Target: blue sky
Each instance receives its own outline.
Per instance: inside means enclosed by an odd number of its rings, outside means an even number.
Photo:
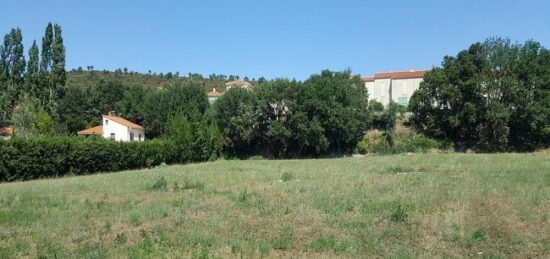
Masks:
[[[269,78],[280,77],[303,79],[323,69],[340,70],[350,68],[356,73],[367,75],[380,71],[429,68],[439,65],[444,55],[454,55],[474,42],[493,36],[509,37],[514,41],[523,42],[528,39],[535,39],[550,48],[550,1],[526,0],[499,1],[495,0],[431,1],[303,0],[165,1],[108,1],[0,0],[0,33],[6,33],[13,27],[20,27],[23,33],[26,52],[34,39],[40,41],[48,21],[59,23],[62,27],[67,53],[67,69],[92,65],[97,69],[127,68],[134,71],[179,72],[184,75],[192,71],[206,75],[213,73],[246,75],[252,78],[262,76]]]

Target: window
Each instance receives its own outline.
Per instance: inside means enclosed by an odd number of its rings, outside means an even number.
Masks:
[[[141,134],[138,134],[138,140],[141,141]]]
[[[407,97],[405,96],[401,97],[398,98],[398,103],[401,105],[407,106]]]
[[[108,125],[108,120],[106,118],[105,123],[105,125]]]
[[[111,140],[115,140],[115,133],[111,133],[110,136],[110,138]]]
[[[132,132],[130,132],[130,141],[134,141],[134,133]]]

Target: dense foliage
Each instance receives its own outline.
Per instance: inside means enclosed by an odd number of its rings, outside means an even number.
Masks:
[[[361,137],[365,128],[369,126],[369,114],[368,110],[367,93],[359,76],[352,76],[349,71],[339,72],[324,71],[319,75],[314,75],[304,82],[291,81],[282,79],[270,81],[260,84],[254,92],[248,92],[242,89],[230,90],[216,102],[217,121],[222,133],[223,149],[228,155],[239,156],[244,156],[254,153],[260,153],[264,155],[278,157],[316,156],[334,153],[350,152]]]
[[[423,83],[411,99],[410,107],[413,114],[411,121],[416,128],[430,136],[451,141],[459,148],[472,148],[485,151],[526,150],[550,146],[550,51],[533,41],[528,41],[524,44],[512,44],[509,40],[493,39],[471,45],[469,49],[462,51],[455,57],[445,57],[441,68],[435,68],[426,74]]]
[[[205,161],[216,156],[216,150],[205,150],[206,145],[202,142],[194,141],[185,144],[169,140],[159,139],[142,142],[118,142],[106,140],[101,138],[49,137],[18,138],[8,141],[0,141],[0,181],[25,180],[61,176],[74,174],[78,175],[85,174],[151,167],[164,163],[182,163],[196,161]],[[208,155],[204,152],[214,152]]]

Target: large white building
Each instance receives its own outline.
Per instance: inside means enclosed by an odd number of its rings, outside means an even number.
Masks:
[[[80,131],[79,130],[78,135],[84,136],[95,135],[102,135],[104,138],[119,141],[144,141],[145,137],[144,128],[139,125],[129,121],[121,117],[116,116],[111,113],[107,115],[102,115],[102,125]]]
[[[372,77],[367,77],[363,78],[369,95],[369,100],[375,100],[380,102],[386,107],[390,102],[391,99],[396,103],[407,106],[412,95],[419,87],[421,82],[423,81],[423,77],[426,71],[422,71],[408,70],[410,71],[387,72],[377,73]]]

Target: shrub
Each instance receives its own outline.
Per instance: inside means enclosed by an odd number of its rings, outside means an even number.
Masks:
[[[404,206],[400,203],[398,203],[395,209],[392,213],[390,219],[393,222],[405,222],[408,220],[408,216],[409,216]]]
[[[361,141],[359,141],[356,147],[356,152],[362,154],[374,153],[387,154],[392,154],[410,152],[426,152],[435,149],[447,149],[450,145],[444,142],[438,141],[436,140],[417,133],[406,127],[398,125],[392,134],[393,146],[389,142],[387,136],[384,132],[377,130],[371,130],[367,132]]]
[[[183,158],[178,155],[189,149],[191,153],[197,153],[198,148],[194,143],[186,145],[176,145],[173,141],[164,139],[149,140],[142,142],[118,142],[96,138],[87,138],[56,136],[40,137],[27,139],[17,138],[7,141],[0,141],[0,181],[28,180],[32,179],[63,176],[69,174],[78,175],[152,167],[161,164],[182,163],[194,161],[205,161],[209,157]],[[219,152],[217,149],[211,152]]]
[[[168,187],[168,184],[165,178],[163,177],[161,177],[157,179],[155,183],[151,186],[150,190],[155,191],[167,191]]]

